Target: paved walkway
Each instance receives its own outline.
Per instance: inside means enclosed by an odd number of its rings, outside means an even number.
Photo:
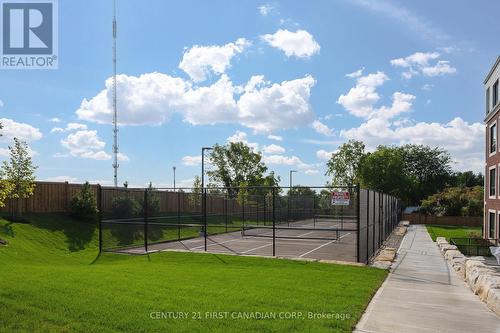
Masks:
[[[398,253],[398,258],[394,264],[392,272],[374,297],[367,310],[358,324],[355,332],[399,333],[406,332],[471,332],[475,333],[500,332],[500,319],[482,303],[448,265],[440,253],[436,245],[431,239],[423,225],[411,225],[405,237]]]

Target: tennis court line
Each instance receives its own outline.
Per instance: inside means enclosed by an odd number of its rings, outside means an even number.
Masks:
[[[267,243],[267,244],[254,248],[247,250],[243,252],[240,253],[242,254],[246,254],[252,251],[260,249],[266,247],[273,245],[273,243]]]
[[[351,234],[352,233],[348,233],[346,234],[341,236],[337,239],[323,244],[299,256],[300,257],[304,257],[304,256],[309,254],[313,252],[318,250],[323,247],[333,243],[341,239],[346,236]]]
[[[207,247],[223,244],[236,241],[247,241],[246,239],[242,238],[236,238],[225,241],[219,242],[214,242],[213,240],[209,240],[213,243],[210,244],[207,244]],[[191,248],[192,250],[197,249],[204,248],[204,243],[203,245]],[[256,240],[251,240],[254,241],[259,242]],[[202,240],[199,241],[203,241],[203,238]]]

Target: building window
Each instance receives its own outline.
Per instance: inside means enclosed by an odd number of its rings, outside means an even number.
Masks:
[[[489,215],[489,231],[488,238],[494,238],[495,222],[495,216],[496,216],[495,212],[491,212],[490,210]]]
[[[497,131],[496,127],[496,123],[490,126],[489,144],[490,142],[490,154],[492,154],[496,152]]]
[[[490,88],[488,87],[486,91],[486,114],[488,114],[490,110]]]
[[[498,101],[498,86],[499,82],[498,80],[494,83],[493,88],[493,107],[495,107]]]
[[[495,197],[496,193],[496,168],[494,167],[489,170],[489,196],[491,197]]]

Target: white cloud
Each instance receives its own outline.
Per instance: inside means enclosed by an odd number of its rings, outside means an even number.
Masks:
[[[350,89],[350,90],[346,95],[342,94],[338,99],[337,103],[341,105],[352,114],[357,117],[369,117],[373,111],[373,105],[379,101],[380,97],[375,89],[389,79],[387,75],[383,72],[379,71],[376,73],[358,77],[356,86]]]
[[[391,65],[407,69],[401,74],[405,79],[409,79],[416,75],[422,74],[430,77],[455,73],[457,69],[449,65],[449,61],[444,60],[440,60],[431,65],[431,61],[435,60],[441,56],[438,52],[431,52],[425,53],[421,52],[417,52],[404,58],[399,58],[391,60]]]
[[[263,152],[267,154],[282,154],[286,152],[285,148],[279,145],[273,144],[262,147],[263,148]]]
[[[352,0],[349,2],[376,13],[385,15],[390,18],[399,22],[402,27],[410,29],[419,37],[432,42],[442,42],[450,39],[450,36],[430,22],[413,12],[398,4],[383,0],[378,1],[362,0]]]
[[[319,172],[319,170],[315,169],[308,169],[304,171],[304,173],[309,175],[314,174],[318,174]]]
[[[168,120],[174,111],[183,103],[184,95],[189,88],[190,90],[190,85],[180,78],[176,78],[165,74],[155,72],[143,74],[137,77],[123,74],[117,76],[117,88],[118,94],[117,98],[119,114],[118,121],[120,125],[144,125],[146,124],[157,125],[161,124]],[[105,83],[106,88],[89,100],[84,99],[76,113],[79,119],[83,120],[96,122],[100,124],[111,124],[113,111],[112,108],[112,79],[108,78]]]
[[[357,78],[361,76],[362,76],[364,70],[364,66],[363,68],[357,70],[357,71],[350,73],[346,74],[345,76],[349,78]]]
[[[309,100],[311,89],[316,82],[312,76],[307,75],[303,78],[290,81],[284,81],[280,84],[274,84],[245,92],[240,98],[238,102],[239,121],[245,126],[253,129],[257,132],[272,132],[277,130],[295,128],[300,127],[312,121],[314,116]]]
[[[282,29],[280,29],[273,34],[262,35],[261,38],[270,45],[283,51],[287,57],[294,56],[298,58],[308,58],[315,54],[319,53],[320,49],[320,45],[315,40],[313,36],[308,32],[304,30],[298,30],[294,32]]]
[[[29,142],[40,140],[43,136],[39,129],[25,123],[20,123],[13,120],[5,118],[1,118],[0,122],[3,126],[2,132],[2,138],[6,139],[11,140],[15,137],[21,140]]]
[[[431,91],[434,87],[434,85],[432,84],[425,84],[422,86],[422,90],[429,91]]]
[[[299,170],[304,171],[314,169],[314,165],[303,162],[299,157],[295,156],[290,156],[290,157],[282,155],[276,155],[278,154],[274,155],[271,155],[265,156],[264,155],[262,159],[264,163],[274,165],[280,165],[291,166],[295,167]]]
[[[255,151],[258,151],[258,143],[249,142],[247,139],[247,133],[242,131],[237,130],[233,135],[227,138],[227,142],[234,143],[242,142],[251,148]]]
[[[75,130],[85,130],[87,129],[87,125],[79,123],[68,123],[66,127],[67,128],[56,127],[52,128],[50,132],[51,133],[58,133],[69,132]]]
[[[335,154],[335,151],[318,150],[316,153],[316,155],[318,159],[328,161],[331,157],[334,152]]]
[[[69,134],[65,139],[61,140],[61,145],[65,148],[69,150],[69,152],[72,156],[91,159],[100,160],[107,160],[111,159],[111,155],[107,153],[103,150],[106,144],[100,140],[95,130],[81,130],[74,133]]]
[[[159,125],[165,123],[175,113],[181,113],[186,121],[195,125],[225,123],[236,123],[260,132],[268,133],[276,130],[300,127],[311,122],[315,118],[309,102],[311,90],[315,83],[314,78],[308,75],[303,78],[272,84],[264,80],[263,76],[252,77],[240,93],[239,100],[234,99],[238,91],[224,73],[219,80],[212,85],[201,87],[193,87],[189,82],[161,73],[148,73],[138,77],[123,75],[117,76],[119,121],[119,125]],[[112,120],[111,95],[112,97],[111,80],[107,79],[105,89],[89,100],[84,99],[76,113],[79,119],[105,124],[110,124]]]
[[[315,120],[311,125],[314,130],[318,133],[327,136],[332,136],[334,135],[334,131],[320,121],[319,120]]]
[[[239,38],[233,43],[229,43],[222,46],[215,45],[209,46],[202,46],[196,45],[186,50],[178,67],[188,74],[193,81],[198,82],[204,81],[210,73],[223,74],[231,65],[231,61],[234,56],[242,52],[252,44],[244,38]]]
[[[188,156],[190,155],[182,157],[182,161],[183,165],[190,166],[194,166],[201,165],[202,158],[201,155],[195,156]]]
[[[274,9],[275,8],[271,5],[269,4],[265,4],[258,7],[259,12],[262,16],[266,16],[270,14]]]
[[[178,110],[183,112],[185,121],[195,125],[200,125],[222,123],[233,123],[238,121],[238,113],[236,101],[234,99],[234,88],[231,81],[226,75],[222,75],[220,79],[212,85],[189,90],[182,96],[183,100],[179,103]]]
[[[57,117],[54,117],[48,120],[51,122],[58,123],[62,122],[62,121],[61,119]]]
[[[278,141],[283,141],[283,137],[282,136],[274,135],[271,134],[267,136],[268,139]]]
[[[78,178],[77,177],[67,176],[56,176],[52,177],[48,177],[44,179],[42,179],[43,181],[58,182],[65,182],[74,183],[78,182]]]
[[[4,103],[1,99],[0,102],[0,108],[4,106]]]

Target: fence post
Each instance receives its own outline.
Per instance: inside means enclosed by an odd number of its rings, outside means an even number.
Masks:
[[[97,194],[98,214],[98,221],[99,235],[98,233],[99,241],[99,255],[102,251],[102,189],[100,184],[98,184],[97,187]]]
[[[203,211],[204,229],[204,247],[205,253],[207,250],[207,216],[206,197],[206,189],[204,188],[202,189],[203,193]]]
[[[356,254],[357,262],[360,262],[360,216],[360,187],[359,182],[356,186],[357,196],[357,241]]]
[[[375,199],[376,193],[377,192],[373,191],[373,223],[372,242],[372,255],[376,254],[375,253],[375,240],[376,214],[376,201]]]
[[[369,211],[370,205],[370,190],[367,190],[367,199],[366,218],[367,221],[366,226],[366,248],[367,262],[368,262],[370,257],[369,252],[368,240],[369,238],[369,230],[370,230],[369,226],[370,218],[369,220],[369,215],[370,209]]]
[[[149,211],[148,204],[148,189],[145,189],[144,194],[144,207],[143,205],[144,213],[144,242],[145,252],[148,253],[148,209]]]
[[[177,217],[178,241],[179,241],[181,237],[180,236],[181,227],[180,224],[180,203],[181,191],[177,192]]]
[[[223,209],[224,213],[225,227],[226,233],[228,229],[228,212],[227,201],[228,199],[227,190],[224,196],[224,204]]]
[[[276,223],[275,214],[275,187],[273,187],[272,192],[272,204],[273,208],[272,213],[273,231],[273,256],[277,255],[276,254],[276,234],[275,236],[276,230],[276,226],[275,221]]]

